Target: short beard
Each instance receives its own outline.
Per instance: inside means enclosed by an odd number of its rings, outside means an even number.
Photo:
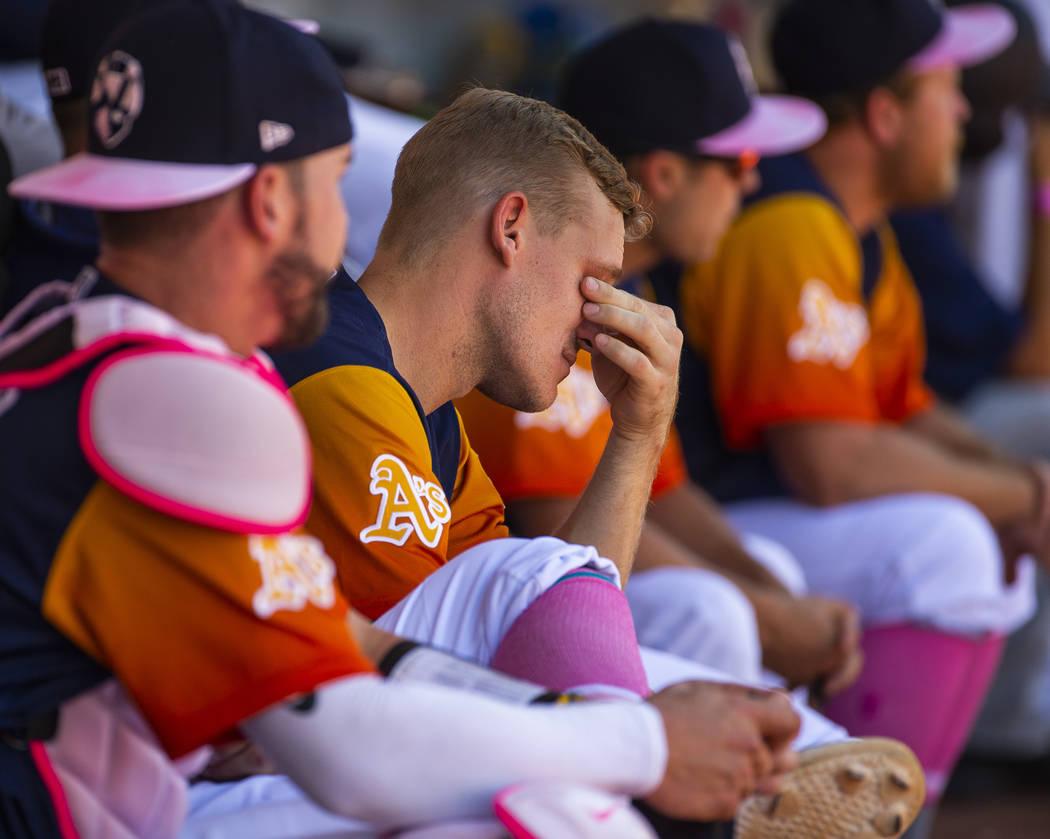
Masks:
[[[317,263],[302,248],[286,250],[275,257],[267,272],[267,283],[274,293],[284,326],[282,331],[272,346],[276,348],[292,348],[306,346],[321,336],[328,324],[327,283],[333,272]],[[307,293],[302,293],[304,277],[309,283]]]

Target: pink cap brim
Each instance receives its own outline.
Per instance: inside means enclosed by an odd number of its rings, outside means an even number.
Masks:
[[[1016,34],[1017,27],[1013,16],[1002,7],[989,4],[975,4],[946,10],[942,30],[928,46],[907,62],[907,68],[921,72],[949,66],[964,67],[977,64],[994,56],[1011,43]]]
[[[126,211],[145,210],[186,204],[214,196],[233,188],[250,178],[256,170],[255,164],[211,165],[154,162],[81,153],[59,163],[16,179],[8,187],[10,194],[20,198],[30,198],[103,210]]]
[[[760,155],[781,155],[804,149],[822,137],[827,128],[827,120],[822,110],[815,104],[799,97],[779,95],[764,95],[754,98],[751,110],[746,117],[723,131],[698,141],[697,148],[703,154],[722,157],[733,157],[745,152],[754,152]]]

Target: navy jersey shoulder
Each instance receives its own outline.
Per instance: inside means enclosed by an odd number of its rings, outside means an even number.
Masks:
[[[758,164],[762,182],[759,190],[745,200],[745,208],[765,200],[780,195],[799,192],[819,195],[841,211],[841,204],[803,153],[797,153],[780,157],[764,159]],[[856,238],[862,254],[862,271],[861,286],[865,299],[870,299],[881,275],[884,259],[881,240],[877,229],[873,229]]]
[[[720,501],[727,502],[751,498],[783,496],[786,491],[776,472],[768,453],[764,451],[746,452],[732,450],[726,445],[721,422],[713,400],[709,367],[705,358],[687,342],[683,346],[680,367],[680,394],[675,420],[691,480],[704,488]],[[683,268],[679,263],[667,262],[650,272],[647,278],[657,302],[674,309],[678,321],[682,321],[679,292]]]
[[[410,397],[427,435],[433,470],[450,500],[455,488],[461,447],[460,428],[457,414],[451,402],[446,403],[429,415],[425,415],[417,396],[395,366],[384,323],[378,312],[364,293],[343,269],[329,283],[328,298],[330,321],[325,332],[317,342],[305,349],[273,353],[273,360],[289,387],[319,372],[338,366],[355,365],[367,366],[381,370],[391,375]]]
[[[0,508],[0,662],[0,729],[22,727],[34,716],[49,710],[106,678],[109,673],[58,632],[41,614],[41,603],[54,557],[67,528],[98,479],[81,452],[77,430],[80,394],[94,364],[85,365],[46,387],[0,393]],[[69,336],[56,327],[56,338],[50,351],[59,357],[71,348]],[[93,293],[113,293],[117,289],[102,280]]]
[[[19,301],[40,284],[56,279],[72,281],[82,266],[93,263],[98,255],[99,236],[94,213],[87,209],[32,201],[20,201],[17,206],[14,222],[14,234],[4,259],[11,283],[0,302],[0,316],[8,311]]]
[[[926,381],[941,395],[950,399],[962,399],[978,386],[999,374],[1005,365],[1007,356],[1023,327],[1022,312],[999,304],[989,293],[986,286],[973,267],[951,228],[946,209],[924,209],[897,213],[891,220],[901,251],[921,298],[927,342]]]

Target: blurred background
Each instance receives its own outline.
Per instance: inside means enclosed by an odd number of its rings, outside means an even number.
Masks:
[[[320,35],[345,70],[348,89],[359,97],[423,117],[428,117],[471,82],[547,98],[564,60],[573,50],[615,24],[646,13],[716,21],[742,36],[750,51],[761,83],[772,82],[760,50],[764,23],[776,0],[519,0],[443,0],[439,3],[424,0],[250,0],[247,4],[285,17],[312,19],[321,25]],[[40,23],[46,3],[35,0],[4,0],[0,21],[0,63],[28,61],[35,57]]]

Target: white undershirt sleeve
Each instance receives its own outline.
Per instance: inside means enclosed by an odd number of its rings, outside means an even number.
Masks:
[[[524,706],[503,703],[483,696],[430,684],[390,683],[373,676],[354,676],[318,689],[311,709],[303,711],[284,706],[264,712],[241,725],[246,734],[308,794],[330,811],[385,827],[419,824],[442,820],[490,815],[493,795],[509,784],[535,780],[561,780],[590,785],[611,792],[637,796],[650,792],[662,781],[667,761],[666,733],[659,712],[646,702],[589,702],[549,706]]]

